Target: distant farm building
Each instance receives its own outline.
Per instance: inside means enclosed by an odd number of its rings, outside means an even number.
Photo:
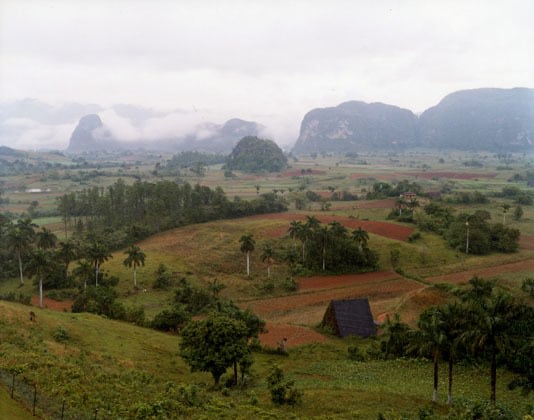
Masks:
[[[361,299],[332,300],[325,312],[321,325],[331,328],[335,334],[341,337],[345,337],[349,335],[354,335],[364,337],[372,336],[376,334],[376,328],[370,308],[369,302],[366,297]]]
[[[406,201],[412,201],[417,199],[417,194],[413,192],[405,192],[400,194],[400,198]]]

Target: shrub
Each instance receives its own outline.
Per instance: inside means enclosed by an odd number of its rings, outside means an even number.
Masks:
[[[294,381],[285,381],[283,371],[277,366],[275,366],[267,378],[268,387],[271,394],[271,401],[277,405],[281,405],[285,404],[292,405],[298,404],[302,402],[303,392],[294,387]]]
[[[297,291],[299,287],[298,283],[293,279],[295,278],[287,278],[283,281],[282,286],[284,290],[289,292],[293,292]]]
[[[190,320],[190,315],[185,309],[183,305],[175,305],[174,309],[168,310],[164,310],[156,315],[150,324],[152,328],[163,331],[173,331],[178,330],[186,323]]]
[[[63,342],[69,340],[70,336],[69,335],[68,330],[61,325],[59,325],[52,334],[54,339],[58,342]]]
[[[412,243],[420,239],[421,239],[421,233],[418,231],[414,231],[413,233],[409,235],[408,240],[411,244]]]
[[[349,360],[360,361],[365,361],[366,359],[366,355],[365,353],[360,347],[356,346],[349,346],[348,349]]]

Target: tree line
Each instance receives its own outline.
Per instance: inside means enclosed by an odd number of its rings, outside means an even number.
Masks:
[[[64,223],[65,232],[73,230],[79,234],[86,232],[98,232],[104,234],[115,248],[137,241],[154,233],[189,224],[227,218],[240,217],[256,214],[286,211],[287,207],[283,198],[271,193],[262,194],[249,201],[235,197],[233,201],[228,199],[221,187],[211,188],[197,184],[193,186],[188,183],[180,184],[170,181],[163,181],[155,183],[137,181],[131,185],[127,185],[121,178],[109,187],[94,187],[63,195],[58,198],[58,211]]]

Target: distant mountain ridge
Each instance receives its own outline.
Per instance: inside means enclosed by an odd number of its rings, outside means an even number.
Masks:
[[[294,153],[315,152],[349,152],[363,149],[376,149],[406,147],[416,146],[416,134],[417,117],[411,111],[394,106],[381,103],[373,103],[369,104],[359,101],[349,101],[341,104],[334,108],[323,108],[315,109],[307,113],[301,125],[300,135],[293,149]]]
[[[200,124],[195,127],[194,133],[186,136],[160,140],[145,140],[121,142],[121,139],[115,138],[105,124],[97,114],[90,114],[82,117],[71,135],[66,152],[76,154],[88,152],[107,151],[126,149],[143,149],[176,152],[193,150],[203,152],[229,154],[240,139],[247,136],[256,136],[265,128],[257,123],[234,118],[221,125],[208,122]]]
[[[314,109],[306,114],[302,122],[299,137],[293,149],[293,153],[302,154],[327,152],[332,153],[341,153],[380,149],[393,150],[400,148],[420,147],[444,149],[506,151],[534,150],[534,89],[522,88],[505,89],[484,88],[454,92],[442,99],[439,104],[423,112],[419,118],[410,111],[391,105],[354,101],[343,103],[335,107]]]

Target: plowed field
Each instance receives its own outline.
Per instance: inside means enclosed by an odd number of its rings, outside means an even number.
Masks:
[[[327,215],[323,216],[316,216],[320,222],[326,224],[335,221],[339,222],[349,229],[356,229],[359,227],[371,233],[392,239],[402,241],[406,241],[409,236],[413,232],[413,228],[393,223],[377,221],[371,221],[363,220],[340,216],[332,216]],[[297,220],[303,221],[307,219],[304,214],[294,213],[272,213],[272,214],[253,216],[248,219],[253,220],[288,220],[288,228],[277,228],[267,232],[268,236],[273,237],[277,237],[287,233],[290,221]]]
[[[70,312],[73,302],[71,301],[57,301],[43,296],[43,306],[48,309],[62,312],[66,311]],[[39,307],[39,296],[32,296],[32,305]]]
[[[299,279],[300,288],[298,293],[287,296],[254,300],[240,303],[241,307],[250,309],[259,315],[269,323],[270,335],[262,335],[260,339],[264,345],[274,345],[284,337],[288,338],[287,346],[316,341],[319,334],[309,328],[319,324],[330,301],[336,299],[360,298],[365,297],[369,298],[374,316],[378,318],[382,313],[391,311],[402,303],[403,299],[416,293],[424,288],[423,284],[401,277],[392,271],[379,272],[351,275],[337,276],[322,276],[303,278]],[[294,339],[290,339],[289,334],[298,334],[298,339]],[[297,325],[299,329],[293,330]]]
[[[467,283],[474,275],[485,278],[490,278],[498,274],[529,271],[534,271],[534,260],[531,259],[514,263],[505,264],[497,266],[485,268],[469,270],[450,274],[426,278],[425,280],[435,284],[442,283]]]

